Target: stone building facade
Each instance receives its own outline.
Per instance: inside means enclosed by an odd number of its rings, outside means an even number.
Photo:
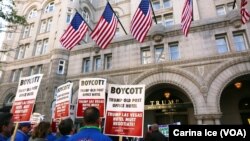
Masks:
[[[249,91],[250,81],[250,53],[249,49],[250,23],[242,24],[240,20],[240,3],[233,9],[233,0],[193,0],[194,14],[189,34],[186,38],[182,32],[180,22],[184,0],[151,0],[158,24],[153,24],[144,42],[140,43],[133,38],[129,30],[130,22],[140,1],[124,0],[110,0],[111,5],[123,24],[127,35],[119,24],[115,37],[106,49],[100,50],[89,36],[89,32],[82,42],[70,51],[65,50],[60,44],[59,40],[75,10],[77,8],[93,29],[104,9],[106,1],[102,0],[54,0],[39,0],[35,1],[24,0],[17,3],[18,12],[27,16],[29,25],[25,26],[18,26],[15,33],[7,33],[3,46],[1,69],[0,100],[1,107],[10,107],[17,89],[18,80],[20,76],[28,76],[35,73],[43,73],[44,75],[37,98],[34,111],[44,114],[49,119],[51,115],[51,106],[54,100],[54,95],[56,87],[68,81],[74,82],[72,103],[76,105],[79,85],[79,79],[89,77],[105,78],[109,84],[145,84],[146,88],[145,99],[145,113],[144,126],[156,122],[160,124],[171,124],[177,122],[184,124],[250,124],[250,95]],[[249,3],[246,9],[250,9]]]

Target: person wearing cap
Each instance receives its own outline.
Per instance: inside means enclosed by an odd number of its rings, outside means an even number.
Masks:
[[[21,122],[23,123],[19,123],[18,129],[16,133],[15,140],[16,141],[27,141],[29,140],[29,136],[28,133],[30,132],[31,128],[31,123],[29,122]],[[11,141],[11,138],[10,139]]]
[[[9,113],[1,112],[0,115],[0,141],[7,141],[7,139],[11,136],[11,132],[13,128],[13,123],[12,118],[13,114]]]
[[[84,110],[84,125],[77,134],[75,134],[69,138],[68,139],[67,141],[102,141],[112,141],[109,137],[101,133],[101,129],[99,128],[100,122],[100,115],[99,110],[95,107],[89,107]]]

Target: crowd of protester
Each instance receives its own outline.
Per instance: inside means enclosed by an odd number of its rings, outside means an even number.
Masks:
[[[87,141],[119,141],[119,137],[111,136],[107,136],[102,133],[102,129],[100,127],[102,122],[100,118],[99,110],[94,107],[89,107],[84,111],[84,115],[83,126],[77,132],[74,128],[74,124],[72,119],[68,118],[61,121],[58,126],[58,134],[53,134],[52,129],[50,123],[45,121],[41,121],[38,125],[33,125],[29,122],[24,122],[18,123],[18,127],[16,131],[14,129],[15,125],[12,119],[13,114],[6,112],[0,112],[0,141],[80,141],[78,140]],[[167,138],[159,132],[157,123],[151,126],[151,130],[146,135],[145,141],[167,141]],[[143,138],[138,138],[124,137],[121,139],[124,141],[143,141]]]

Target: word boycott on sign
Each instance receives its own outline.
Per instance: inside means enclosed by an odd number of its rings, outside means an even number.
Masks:
[[[206,139],[216,141],[226,141],[230,140],[245,141],[250,141],[250,126],[248,125],[169,125],[169,141],[175,141],[186,140],[199,141],[203,139]]]

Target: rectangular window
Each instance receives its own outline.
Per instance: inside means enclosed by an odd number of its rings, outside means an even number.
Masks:
[[[161,62],[165,60],[164,50],[164,46],[163,45],[155,47],[155,61],[156,63]]]
[[[47,31],[48,33],[51,29],[52,22],[52,18],[49,18],[47,21],[46,33]]]
[[[16,72],[17,74],[16,70],[12,70],[11,81],[11,82],[15,82],[16,80],[17,75]]]
[[[66,23],[70,23],[71,19],[71,14],[68,13],[66,19]]]
[[[58,69],[57,73],[60,74],[64,74],[65,64],[65,60],[59,60]]]
[[[157,24],[162,24],[162,16],[156,16]],[[155,22],[154,23],[155,25]]]
[[[31,37],[33,35],[34,31],[34,23],[30,24],[30,26],[29,35],[27,36]]]
[[[245,51],[247,48],[247,43],[244,32],[234,32],[233,35],[234,40],[234,44],[236,48],[236,51]]]
[[[173,14],[171,13],[164,15],[164,21],[165,19],[164,24],[164,26],[168,27],[174,25],[174,23]]]
[[[32,66],[30,68],[30,74],[29,72],[30,76],[35,74],[35,68],[36,67]]]
[[[220,6],[216,6],[216,12],[218,16],[226,15],[226,11],[224,5],[218,5]]]
[[[42,54],[43,54],[47,53],[48,47],[48,39],[44,39],[43,41]]]
[[[178,43],[169,43],[169,50],[170,60],[173,60],[171,61],[176,60],[180,59],[180,55],[179,50]]]
[[[172,7],[172,3],[171,0],[163,0],[163,4],[164,8],[171,8]]]
[[[39,33],[44,33],[46,30],[47,21],[46,20],[42,20],[41,22],[40,31]]]
[[[28,37],[29,35],[30,30],[30,26],[28,25],[24,27],[23,38],[22,36],[23,39]]]
[[[218,53],[223,54],[221,53],[225,53],[229,51],[227,39],[225,34],[221,34],[223,35],[216,35],[215,37],[216,41],[216,45]]]
[[[237,4],[235,4],[235,8],[233,9],[233,4],[235,3],[232,2],[230,3],[228,3],[227,6],[228,11],[232,11],[232,10],[237,9]]]
[[[38,65],[37,68],[37,74],[42,74],[42,71],[43,65]]]
[[[147,64],[151,63],[151,55],[150,48],[148,47],[144,48],[142,48],[141,51],[141,63],[143,64]]]
[[[90,58],[84,58],[83,61],[83,72],[86,72],[84,73],[89,72],[90,72]]]
[[[17,59],[21,59],[24,58],[25,52],[25,46],[21,46],[20,48],[19,46]]]
[[[107,70],[112,68],[112,54],[108,54],[106,55],[105,56],[105,61],[104,68]]]
[[[23,69],[19,69],[18,74],[17,82],[18,80],[19,82],[20,77],[21,78],[23,74]]]
[[[43,47],[41,39],[40,41],[37,41],[36,46],[36,50],[35,54],[36,56],[41,54],[42,50],[42,45]]]
[[[154,0],[153,2],[152,0],[153,8],[155,11],[160,9],[160,1],[158,0]]]
[[[97,71],[101,70],[101,57],[100,56],[96,56],[95,58],[94,56],[94,70]]]

